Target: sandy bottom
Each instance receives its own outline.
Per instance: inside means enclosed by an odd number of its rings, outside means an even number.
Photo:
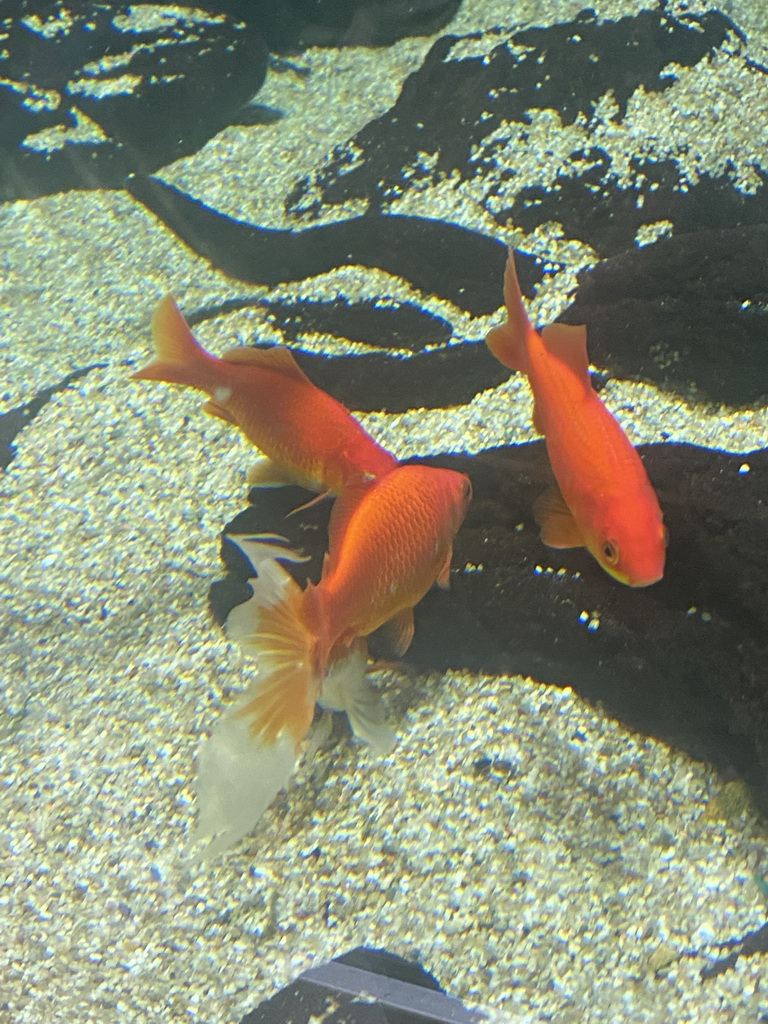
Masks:
[[[747,808],[734,810],[714,772],[645,737],[630,734],[570,692],[520,678],[378,676],[400,740],[385,760],[344,739],[314,755],[248,839],[208,868],[190,865],[182,853],[194,816],[192,785],[197,743],[255,670],[226,641],[207,613],[207,587],[220,575],[219,530],[245,503],[244,473],[254,454],[226,425],[201,415],[195,395],[127,381],[132,364],[147,358],[149,315],[160,294],[171,289],[190,308],[238,296],[288,295],[291,289],[244,287],[209,268],[124,194],[97,192],[55,196],[0,208],[5,265],[0,286],[2,410],[13,409],[75,369],[103,364],[51,400],[17,439],[17,456],[0,482],[2,604],[0,610],[0,1007],[14,1024],[179,1020],[234,1021],[304,969],[362,943],[420,960],[451,992],[517,1021],[752,1024],[768,1011],[760,958],[741,957],[734,970],[702,984],[699,969],[719,954],[715,944],[763,925],[766,909],[752,876],[767,871],[764,833]],[[457,409],[366,417],[369,428],[400,455],[482,447],[531,438],[530,407],[517,381]],[[334,65],[328,53],[307,53],[315,82],[278,126],[285,152],[318,164],[327,148],[391,105],[397,83],[418,64],[430,41],[409,40],[387,53],[349,52],[349,66],[371,75],[371,95],[329,128],[329,140],[298,146]],[[658,440],[661,422],[670,438],[743,451],[765,444],[768,411],[697,410],[644,385],[613,384],[609,395],[636,440]],[[232,214],[278,225],[286,175],[238,191],[222,152],[259,154],[265,138],[257,129],[231,129],[165,176]],[[253,312],[241,312],[200,333],[215,351],[254,335]],[[345,285],[375,294],[379,276],[354,270],[327,275],[300,288],[304,299]],[[469,227],[488,226],[467,195],[430,201]],[[459,31],[492,24],[493,5],[467,4]],[[748,23],[758,54],[768,28],[755,8],[736,3]],[[453,310],[458,332],[479,337],[489,324]],[[548,22],[572,16],[579,5],[547,4]],[[635,12],[641,4],[600,4],[603,15]],[[540,5],[527,3],[515,15],[541,22]],[[300,88],[282,78],[267,84],[276,94]],[[406,283],[389,280],[389,295],[408,295]]]

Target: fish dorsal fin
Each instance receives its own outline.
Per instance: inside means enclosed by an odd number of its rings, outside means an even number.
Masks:
[[[413,608],[409,607],[402,610],[384,623],[379,629],[379,634],[383,639],[388,651],[395,658],[401,658],[410,646],[414,632],[414,621]]]
[[[263,369],[268,369],[305,382],[310,382],[308,378],[298,365],[294,357],[288,348],[278,345],[267,348],[258,348],[247,346],[240,346],[227,350],[221,358],[225,361],[232,364],[256,366]]]
[[[584,546],[585,540],[558,487],[553,487],[540,496],[534,504],[534,518],[540,529],[541,540],[547,546],[555,548],[571,548]]]
[[[585,325],[573,325],[561,323],[554,323],[542,329],[540,333],[547,351],[569,367],[591,388],[591,383],[589,373],[589,362],[587,350],[587,331]]]

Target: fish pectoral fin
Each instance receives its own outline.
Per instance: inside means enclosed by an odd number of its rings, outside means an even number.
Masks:
[[[280,345],[264,348],[259,348],[247,346],[240,346],[228,350],[221,356],[222,360],[232,364],[256,366],[260,368],[274,371],[304,382],[312,384],[310,380],[300,368],[290,350],[286,347]]]
[[[293,515],[306,510],[332,496],[331,492],[329,490],[325,490],[314,497],[298,506],[287,513],[286,518]]]
[[[377,632],[382,639],[388,651],[395,658],[399,658],[406,652],[412,641],[414,630],[413,608],[408,607],[399,612],[382,625]]]
[[[274,488],[296,483],[295,478],[287,468],[265,456],[256,461],[246,472],[246,482],[249,486],[259,488]]]
[[[449,589],[450,585],[450,575],[453,552],[452,544],[448,550],[445,561],[435,581],[438,587],[445,590]]]
[[[542,542],[549,547],[565,549],[585,546],[585,540],[559,489],[555,488],[541,495],[534,504],[534,517],[539,528]]]
[[[204,412],[208,415],[225,421],[231,424],[238,425],[237,421],[231,413],[222,406],[212,400],[207,400],[202,407]]]

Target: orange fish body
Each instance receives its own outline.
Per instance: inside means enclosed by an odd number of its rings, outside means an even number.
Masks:
[[[222,716],[199,755],[197,838],[220,834],[208,846],[209,853],[230,845],[250,830],[293,771],[301,743],[310,729],[316,703],[346,711],[357,736],[375,743],[385,729],[365,685],[366,636],[386,622],[391,622],[397,652],[405,652],[413,634],[412,608],[436,581],[447,586],[453,542],[472,495],[468,477],[450,470],[406,464],[369,483],[351,487],[336,501],[329,532],[329,550],[320,582],[302,591],[276,559],[296,558],[284,549],[274,556],[268,545],[241,542],[259,577],[250,581],[254,596],[229,614],[227,634],[258,660],[259,674],[239,705]],[[333,678],[333,694],[323,694]]]
[[[556,548],[585,546],[604,569],[621,582],[631,586],[648,586],[663,576],[666,550],[666,533],[659,504],[640,457],[615,417],[609,412],[592,387],[589,374],[585,328],[556,323],[537,333],[528,320],[515,270],[513,252],[509,252],[504,289],[508,321],[488,334],[487,345],[502,363],[527,374],[534,398],[534,425],[545,437],[549,459],[560,493],[541,497],[535,510],[544,543]]]
[[[320,582],[305,592],[305,618],[312,620],[318,638],[321,666],[330,651],[349,644],[355,637],[366,636],[388,622],[396,655],[400,656],[408,649],[413,633],[413,608],[435,582],[442,586],[448,586],[453,539],[465,515],[471,495],[471,481],[462,473],[420,465],[404,465],[367,485],[349,489],[336,501],[329,526],[329,550]]]
[[[157,306],[152,323],[157,359],[133,375],[133,379],[156,380],[192,386],[210,395],[204,411],[234,424],[268,458],[249,474],[249,482],[267,486],[293,481],[318,492],[339,493],[346,484],[386,473],[397,464],[396,459],[375,442],[342,404],[310,382],[287,348],[277,346],[263,350],[245,346],[227,351],[221,359],[205,351],[197,342],[172,298],[166,295]]]

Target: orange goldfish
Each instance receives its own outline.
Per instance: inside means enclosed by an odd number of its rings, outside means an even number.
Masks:
[[[666,533],[659,504],[639,455],[620,426],[592,388],[589,374],[585,327],[555,323],[537,333],[527,317],[515,269],[514,254],[510,250],[503,286],[508,322],[490,331],[486,343],[500,363],[527,374],[534,398],[533,426],[545,437],[548,455],[560,492],[541,496],[534,510],[544,544],[558,548],[585,546],[608,574],[625,584],[636,587],[651,585],[663,577],[666,549]]]
[[[377,705],[365,692],[364,677],[367,650],[364,638],[383,624],[390,622],[397,652],[405,652],[413,634],[413,607],[434,583],[448,585],[453,540],[471,499],[471,483],[465,475],[450,470],[405,464],[372,481],[345,490],[333,509],[329,533],[329,550],[320,581],[302,591],[277,560],[299,556],[246,542],[243,546],[257,571],[252,599],[232,610],[227,625],[228,635],[258,659],[259,674],[239,705],[224,715],[200,753],[197,789],[199,814],[195,838],[221,834],[208,845],[207,853],[230,845],[249,831],[292,773],[301,744],[310,729],[316,704],[346,710],[355,733],[382,748],[388,744]]]
[[[344,485],[359,479],[371,479],[391,470],[398,463],[393,455],[377,444],[341,403],[311,383],[286,347],[260,349],[243,346],[226,351],[221,359],[200,347],[171,296],[165,296],[154,311],[152,326],[157,358],[133,375],[133,379],[156,380],[195,387],[211,396],[203,407],[206,412],[233,424],[266,456],[248,474],[248,482],[261,487],[293,482],[319,492],[339,493]]]

